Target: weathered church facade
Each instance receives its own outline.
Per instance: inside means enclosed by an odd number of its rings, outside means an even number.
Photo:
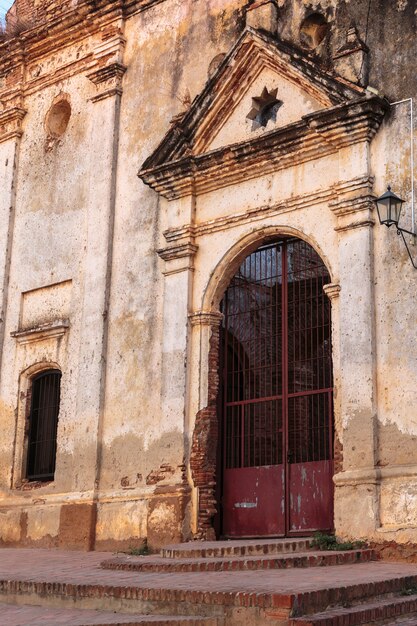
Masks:
[[[417,259],[413,233],[397,238],[395,229],[380,225],[374,200],[390,187],[405,201],[399,226],[414,232],[414,145],[413,99],[416,95],[416,3],[407,0],[15,0],[0,45],[0,544],[96,549],[126,548],[147,541],[151,547],[193,538],[306,536],[320,530],[353,539],[417,543],[417,273],[409,259]]]

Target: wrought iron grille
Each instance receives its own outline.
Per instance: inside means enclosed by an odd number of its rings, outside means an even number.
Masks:
[[[307,242],[296,239],[284,239],[262,247],[247,257],[230,283],[221,305],[224,315],[223,330],[223,399],[224,403],[223,434],[223,464],[226,469],[291,463],[332,459],[332,381],[330,304],[322,286],[331,281],[324,263]]]
[[[32,388],[31,407],[29,421],[27,479],[32,480],[44,481],[53,480],[55,470],[57,431],[60,400],[60,388],[61,372],[57,370],[49,370],[38,375],[32,381]]]

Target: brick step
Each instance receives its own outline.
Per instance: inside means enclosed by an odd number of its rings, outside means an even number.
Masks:
[[[142,557],[125,555],[104,560],[101,564],[102,569],[150,572],[187,572],[242,571],[268,569],[280,569],[314,567],[329,566],[368,562],[377,559],[375,551],[368,549],[363,550],[318,552],[299,552],[291,554],[251,556],[213,557],[201,559],[196,558],[188,559],[169,559],[162,557]]]
[[[223,618],[229,613],[239,612],[243,608],[257,615],[266,605],[269,609],[272,605],[271,595],[246,592],[225,592],[190,589],[188,584],[172,590],[161,582],[157,587],[143,587],[131,581],[127,583],[111,584],[62,582],[22,580],[0,580],[0,602],[17,605],[28,604],[36,606],[66,609],[72,608],[111,611],[117,613],[154,615],[202,618]],[[284,608],[285,615],[289,615],[289,608]],[[131,576],[131,572],[125,574]]]
[[[76,626],[219,626],[222,622],[215,618],[176,616],[146,615],[130,615],[104,611],[81,609],[67,609],[43,607],[32,605],[16,605],[0,603],[0,623],[9,626],[58,626],[58,624]]]
[[[388,620],[396,619],[400,616],[408,616],[417,612],[417,595],[402,597],[376,598],[372,601],[348,607],[335,607],[313,615],[296,618],[290,621],[290,626],[364,626],[381,624],[396,623]],[[417,624],[417,619],[414,623]]]
[[[259,556],[298,552],[304,552],[310,548],[312,542],[312,538],[298,538],[300,539],[239,540],[204,542],[192,542],[167,546],[162,549],[160,555],[165,558],[178,559],[195,559],[232,556]]]
[[[358,609],[363,608],[363,603],[370,602],[379,604],[392,601],[392,596],[397,596],[396,601],[400,606],[402,600],[401,593],[407,590],[417,588],[417,570],[415,575],[396,577],[366,582],[351,583],[343,586],[331,586],[306,592],[297,593],[292,596],[292,616],[302,618],[308,623],[307,617],[314,616],[318,620],[318,613],[328,614],[327,611],[333,610],[337,611],[342,607],[348,607],[353,613]],[[407,606],[407,600],[414,599],[414,595],[403,599]],[[344,626],[347,622],[339,622]],[[358,572],[363,567],[359,565]],[[410,608],[408,612],[417,609]],[[351,626],[351,622],[347,623]]]
[[[270,581],[273,571],[265,578],[256,580],[257,591],[247,591],[256,582],[250,578],[263,572],[243,572],[232,574],[243,579],[235,584],[231,578],[232,573],[206,573],[204,580],[200,578],[199,588],[193,588],[189,574],[141,574],[145,577],[153,577],[158,586],[141,586],[131,572],[114,572],[114,576],[125,577],[116,584],[92,582],[39,582],[31,580],[0,580],[0,598],[9,603],[56,607],[107,610],[124,613],[135,613],[197,616],[225,618],[226,623],[233,624],[236,614],[245,613],[246,624],[264,624],[266,618],[273,621],[279,619],[285,624],[291,618],[317,614],[332,606],[339,607],[349,603],[370,601],[372,597],[399,593],[417,587],[417,573],[373,580],[373,573],[368,568],[379,568],[380,562],[306,570],[300,570],[296,577],[288,570],[283,570],[276,582]],[[177,579],[177,588],[169,588],[172,577]],[[309,571],[319,573],[313,576],[313,589],[311,585]],[[346,569],[350,570],[345,580],[342,572]],[[97,579],[100,571],[107,575],[111,573],[97,569]],[[385,571],[390,566],[381,564]],[[356,584],[343,582],[357,580]],[[212,585],[216,577],[215,591]],[[283,583],[285,588],[278,590]],[[288,581],[283,580],[291,574]]]

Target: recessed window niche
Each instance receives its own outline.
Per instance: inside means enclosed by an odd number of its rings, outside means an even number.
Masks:
[[[59,98],[51,107],[46,115],[45,124],[46,130],[49,136],[55,138],[59,138],[65,133],[71,116],[71,106],[68,100],[64,98]]]
[[[305,18],[301,24],[300,29],[300,41],[303,47],[312,50],[316,49],[324,39],[329,29],[329,25],[326,18],[322,13],[316,12]]]

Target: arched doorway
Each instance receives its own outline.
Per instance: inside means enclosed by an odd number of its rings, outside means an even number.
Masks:
[[[259,248],[247,256],[228,286],[221,303],[221,310],[224,316],[220,337],[220,391],[221,415],[218,477],[222,485],[221,505],[222,534],[229,537],[260,536],[287,536],[311,533],[318,530],[330,530],[333,526],[333,428],[331,338],[331,305],[322,288],[331,281],[328,270],[319,256],[309,244],[297,238],[284,237]]]

